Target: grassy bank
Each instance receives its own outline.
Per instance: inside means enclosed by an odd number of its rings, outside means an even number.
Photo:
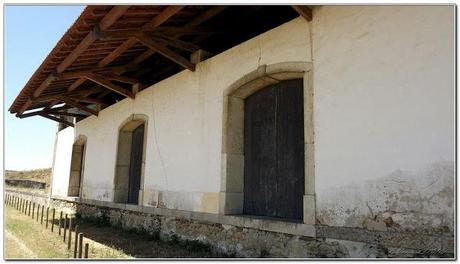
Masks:
[[[63,243],[62,236],[58,236],[58,229],[55,225],[54,233],[50,231],[50,224],[47,230],[44,222],[43,225],[13,208],[6,206],[6,245],[5,255],[7,259],[24,258],[73,258],[73,244],[71,250],[67,250],[67,243]],[[127,258],[131,257],[121,251],[102,244],[85,237],[84,242],[90,244],[89,256],[92,258]],[[72,234],[74,239],[75,234]]]
[[[203,258],[212,256],[208,249],[191,243],[183,243],[173,240],[169,242],[164,242],[155,237],[133,231],[127,231],[109,226],[78,218],[74,223],[78,223],[78,231],[84,233],[84,243],[89,243],[89,258]],[[22,258],[73,258],[73,244],[70,251],[67,250],[67,243],[62,242],[62,236],[58,236],[58,229],[56,224],[53,234],[50,230],[50,224],[48,229],[45,228],[45,219],[42,225],[30,216],[24,214],[9,206],[6,206],[6,236],[5,255],[7,259]],[[73,241],[76,236],[72,234]],[[59,216],[58,211],[55,216]]]

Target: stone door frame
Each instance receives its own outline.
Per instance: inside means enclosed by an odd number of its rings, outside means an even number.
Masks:
[[[303,198],[303,222],[314,226],[316,217],[315,198],[314,141],[313,102],[312,64],[308,62],[284,62],[268,65],[261,65],[255,70],[245,75],[225,89],[223,96],[222,156],[221,169],[221,189],[219,197],[219,214],[243,214],[244,182],[244,99],[261,89],[284,80],[297,79],[303,79],[304,101],[304,113],[305,173],[305,192]]]

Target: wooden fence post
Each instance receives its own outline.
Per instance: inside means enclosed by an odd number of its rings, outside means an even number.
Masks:
[[[34,219],[35,207],[35,202],[33,202],[32,211],[32,219]]]
[[[68,216],[69,215],[65,214],[64,224],[63,237],[63,242],[66,242],[67,224]]]
[[[79,233],[79,237],[78,241],[79,245],[78,250],[78,258],[82,258],[83,244],[83,233]]]
[[[41,208],[41,219],[40,222],[42,226],[43,223],[44,209],[44,205],[42,205]]]
[[[30,216],[31,214],[31,209],[32,201],[29,201],[28,204],[28,214],[26,215]]]
[[[47,205],[46,216],[46,230],[48,228],[49,216],[49,208]]]
[[[87,243],[85,243],[85,249],[84,258],[88,259],[86,258],[88,258],[89,244]]]
[[[38,223],[39,216],[40,206],[41,205],[37,203],[37,207],[36,220]]]
[[[54,232],[55,216],[55,208],[53,208],[52,211],[52,217],[51,228],[51,232]]]
[[[71,248],[72,228],[72,218],[73,217],[69,216],[69,228],[68,243],[68,250],[72,249]]]
[[[62,223],[63,214],[61,210],[60,212],[59,223],[59,232],[58,230],[59,237],[61,235],[61,231]]]
[[[78,240],[78,225],[75,225],[75,236],[74,249],[74,253],[73,257],[76,258],[77,258],[77,254]]]

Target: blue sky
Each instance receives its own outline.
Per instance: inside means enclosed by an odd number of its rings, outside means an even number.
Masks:
[[[83,10],[85,6],[16,6],[6,5],[5,10],[4,24],[5,62],[4,110],[5,118],[5,169],[18,170],[51,167],[54,147],[55,133],[57,129],[57,123],[41,117],[33,117],[20,119],[9,113],[8,109],[19,92],[68,28],[70,27]]]

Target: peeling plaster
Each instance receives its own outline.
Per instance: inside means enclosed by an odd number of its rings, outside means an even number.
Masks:
[[[357,183],[353,182],[343,186],[329,189],[318,194],[318,202],[317,223],[322,225],[356,227],[379,231],[394,230],[410,230],[432,233],[452,233],[454,221],[454,163],[445,161],[431,164],[417,172],[405,171],[398,169],[386,176],[373,180],[368,180]]]

